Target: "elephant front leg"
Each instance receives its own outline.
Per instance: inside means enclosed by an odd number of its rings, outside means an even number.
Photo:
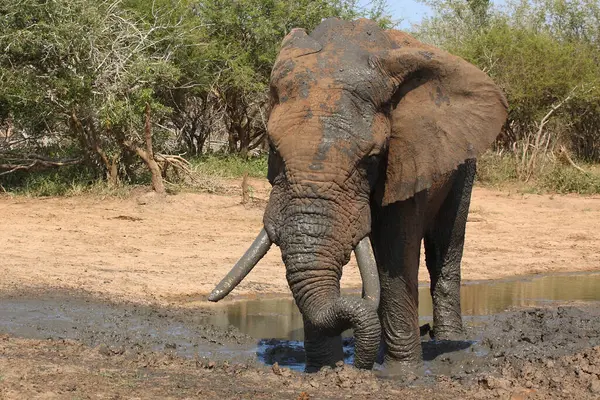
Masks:
[[[317,372],[324,366],[329,366],[334,367],[337,362],[343,360],[343,352],[341,335],[333,336],[329,336],[315,328],[310,322],[304,319],[304,343],[306,358],[306,363],[305,372]]]
[[[418,270],[423,219],[423,200],[420,194],[411,199],[380,209],[374,214],[372,235],[379,272],[381,287],[381,297],[379,311],[382,327],[385,350],[384,355],[385,364],[392,362],[421,362],[422,354],[418,321]]]
[[[384,362],[419,362],[422,356],[418,320],[418,290],[416,277],[388,275],[384,272],[381,276],[382,285],[381,289],[380,314],[384,344]]]

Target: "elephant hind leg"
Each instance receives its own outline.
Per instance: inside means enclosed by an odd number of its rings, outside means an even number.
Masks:
[[[431,281],[431,293],[433,300],[434,333],[437,340],[455,340],[464,338],[464,329],[462,324],[460,298],[461,265],[465,235],[465,231],[471,195],[476,169],[475,160],[468,160],[465,164],[461,165],[456,173],[453,184],[446,198],[442,204],[431,226],[426,233],[424,239],[426,262]]]

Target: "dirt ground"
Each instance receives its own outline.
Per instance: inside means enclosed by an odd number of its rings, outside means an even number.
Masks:
[[[345,365],[308,375],[276,366],[266,367],[257,363],[255,355],[244,350],[256,345],[256,340],[233,329],[219,329],[203,324],[203,317],[212,312],[203,298],[238,259],[259,230],[269,184],[261,180],[253,180],[253,204],[240,205],[241,195],[179,194],[164,201],[139,193],[126,199],[89,197],[33,199],[0,195],[0,305],[5,316],[27,313],[43,322],[17,327],[12,318],[0,318],[0,399],[117,399],[124,398],[281,399],[412,398],[421,399],[492,398],[523,399],[570,398],[599,399],[600,391],[600,303],[575,303],[504,312],[468,328],[472,342],[436,342],[424,337],[424,365],[400,371],[358,371]],[[600,270],[600,197],[526,195],[476,188],[473,195],[463,266],[464,280],[496,279],[542,273]],[[233,294],[248,297],[289,293],[279,251],[274,247]],[[358,287],[361,280],[353,260],[344,270],[343,287]],[[223,345],[233,349],[230,358],[199,356]],[[74,316],[65,318],[61,310],[71,310]],[[185,350],[197,351],[196,357],[185,356]],[[239,182],[228,182],[234,190]],[[420,279],[428,279],[424,269]],[[183,344],[170,339],[185,339]]]
[[[0,399],[140,399],[153,398],[176,399],[391,399],[405,398],[424,399],[574,399],[600,399],[600,307],[581,304],[507,312],[492,317],[485,325],[469,328],[468,336],[480,338],[477,342],[445,342],[423,341],[424,365],[396,370],[360,371],[345,365],[324,369],[315,374],[304,374],[274,365],[270,367],[261,366],[248,358],[233,356],[228,360],[214,360],[201,357],[180,357],[169,346],[160,352],[149,348],[146,341],[103,332],[104,340],[115,339],[113,344],[90,345],[87,339],[73,340],[58,338],[32,339],[0,335]],[[159,324],[185,316],[176,311],[163,310],[145,315],[150,323]],[[224,339],[225,335],[207,330],[204,337]]]
[[[210,292],[244,252],[262,227],[262,216],[268,189],[267,181],[255,180],[251,182],[255,202],[244,207],[240,195],[182,194],[169,197],[166,202],[155,201],[149,196],[133,196],[127,199],[81,197],[39,199],[0,197],[0,239],[2,254],[0,292],[22,287],[81,289],[125,300],[176,303],[184,297],[200,298]],[[468,224],[462,271],[464,280],[498,279],[527,274],[594,270],[600,268],[600,197],[554,196],[513,194],[475,187]],[[289,293],[279,250],[275,246],[232,294],[237,295],[258,295],[262,293]],[[359,287],[360,276],[353,259],[345,268],[342,287]],[[427,272],[422,263],[421,280],[428,280]]]

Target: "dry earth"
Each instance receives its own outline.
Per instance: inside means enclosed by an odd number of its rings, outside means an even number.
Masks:
[[[2,254],[0,290],[5,291],[26,286],[39,287],[75,288],[134,301],[176,302],[182,297],[206,295],[244,252],[260,229],[268,184],[263,181],[252,181],[256,201],[250,206],[240,204],[241,197],[206,194],[182,194],[171,196],[165,201],[154,201],[150,195],[125,199],[84,197],[62,198],[46,198],[0,197],[0,239]],[[473,197],[463,264],[463,280],[495,279],[540,273],[595,270],[600,268],[600,197],[556,196],[511,194],[476,187]],[[233,294],[256,295],[262,293],[289,293],[279,251],[275,246]],[[361,285],[358,271],[353,260],[345,269],[342,284],[347,288]],[[423,267],[419,278],[427,280],[427,272]]]
[[[237,355],[226,361],[183,358],[161,335],[172,327],[185,326],[194,346],[253,344],[256,340],[234,331],[202,326],[202,316],[213,311],[190,307],[190,299],[203,299],[248,246],[261,227],[262,212],[269,189],[265,181],[254,180],[253,185],[254,203],[241,206],[241,195],[181,194],[160,201],[151,196],[138,194],[127,199],[88,197],[33,199],[0,195],[0,298],[9,314],[21,304],[34,304],[41,320],[51,318],[47,310],[79,308],[79,313],[96,312],[97,325],[70,324],[63,334],[50,334],[52,326],[63,327],[65,320],[16,329],[9,319],[0,320],[0,399],[175,398],[319,399],[324,398],[491,398],[523,399],[528,398],[600,398],[600,306],[586,304],[502,313],[472,331],[480,340],[465,351],[452,351],[452,345],[431,360],[433,374],[401,373],[402,377],[380,377],[345,366],[307,376],[279,367],[268,369]],[[600,270],[600,197],[522,195],[475,188],[469,220],[463,267],[464,280],[496,279],[542,273]],[[275,247],[234,293],[248,297],[288,292],[279,252]],[[358,287],[361,281],[353,260],[344,272],[344,287]],[[135,333],[137,324],[157,328],[155,336]],[[424,341],[425,351],[441,352],[445,346]],[[419,277],[427,280],[425,269]]]

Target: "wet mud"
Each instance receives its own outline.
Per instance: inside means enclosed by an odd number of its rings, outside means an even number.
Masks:
[[[558,304],[521,287],[524,296],[537,303],[532,306],[467,317],[467,341],[434,341],[426,331],[422,339],[424,362],[420,365],[379,366],[375,371],[359,371],[348,365],[327,368],[315,374],[300,373],[304,356],[301,341],[249,335],[216,319],[227,311],[194,307],[183,304],[169,307],[111,302],[80,292],[22,292],[0,297],[0,398],[155,398],[251,398],[336,399],[410,396],[417,399],[494,398],[520,399],[531,398],[600,398],[600,302],[594,301],[597,291],[571,289],[564,293],[580,293],[565,299],[558,295]],[[345,338],[346,362],[352,362],[353,346],[352,337]],[[274,318],[278,311],[263,310],[263,314]],[[585,282],[595,279],[586,274]],[[537,281],[528,281],[535,287]]]
[[[169,308],[153,305],[143,305],[134,303],[105,301],[81,292],[57,291],[59,292],[27,292],[0,297],[0,334],[31,339],[74,340],[90,347],[98,347],[102,352],[120,354],[130,351],[149,351],[156,352],[167,351],[181,357],[190,357],[197,356],[223,358],[236,354],[238,359],[244,358],[253,359],[256,340],[231,326],[216,327],[208,323],[213,316],[213,312],[202,308],[192,309],[177,307]]]

